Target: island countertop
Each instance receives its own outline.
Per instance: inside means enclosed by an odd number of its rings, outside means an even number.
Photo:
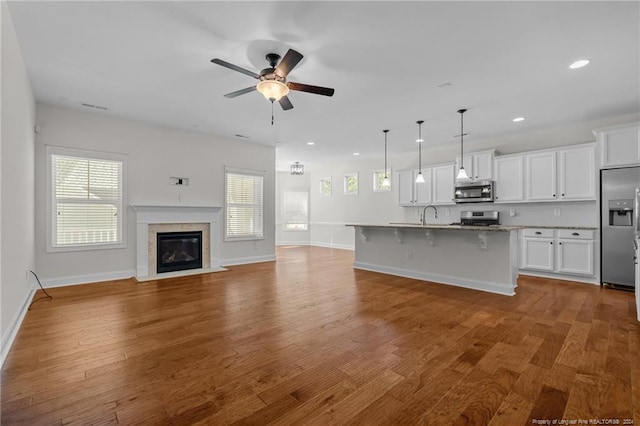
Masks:
[[[346,226],[361,227],[393,228],[424,229],[456,230],[477,231],[487,231],[498,232],[515,231],[526,228],[525,226],[493,225],[483,226],[461,225],[439,224],[429,224],[423,225],[419,223],[399,223],[375,224],[346,224]]]

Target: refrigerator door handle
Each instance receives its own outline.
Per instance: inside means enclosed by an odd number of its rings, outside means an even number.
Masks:
[[[639,220],[640,210],[639,212],[640,206],[640,188],[635,188],[635,198],[634,219],[633,217],[634,223],[634,229],[635,239],[639,238],[640,234],[640,226],[638,218]]]

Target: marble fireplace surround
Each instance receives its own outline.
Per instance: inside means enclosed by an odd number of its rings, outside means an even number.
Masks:
[[[170,277],[190,275],[226,270],[220,267],[219,247],[220,243],[219,226],[219,218],[222,207],[182,206],[131,205],[136,214],[136,280],[145,281]],[[199,231],[203,231],[203,268],[156,274],[156,238],[157,232],[189,231]]]

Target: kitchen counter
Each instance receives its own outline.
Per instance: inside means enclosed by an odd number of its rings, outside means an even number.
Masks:
[[[514,295],[517,281],[518,265],[517,235],[522,226],[472,226],[428,224],[424,226],[418,223],[390,223],[388,224],[348,224],[356,229],[354,268],[378,272],[506,295]]]
[[[494,225],[475,226],[467,225],[441,224],[429,224],[423,225],[419,223],[400,223],[402,222],[393,223],[393,222],[388,224],[348,224],[345,226],[352,226],[375,227],[398,228],[427,229],[458,230],[486,231],[497,232],[512,231],[526,228],[525,226]]]

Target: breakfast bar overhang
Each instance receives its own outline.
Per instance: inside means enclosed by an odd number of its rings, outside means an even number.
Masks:
[[[510,296],[514,295],[517,284],[518,268],[517,231],[522,227],[512,226],[476,226],[401,224],[347,224],[355,228],[355,255],[354,268],[478,290]]]

